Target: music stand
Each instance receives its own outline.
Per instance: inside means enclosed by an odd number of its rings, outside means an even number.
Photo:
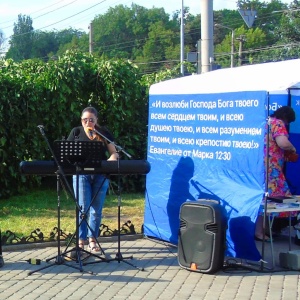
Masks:
[[[83,252],[91,256],[99,258],[101,262],[106,261],[106,259],[94,253],[85,250],[79,246],[79,234],[78,230],[81,223],[85,221],[89,229],[91,229],[88,223],[86,218],[86,214],[89,210],[93,202],[104,183],[106,179],[104,179],[101,185],[91,201],[91,202],[84,213],[78,203],[79,187],[79,175],[84,172],[88,172],[91,168],[101,167],[102,160],[98,158],[102,150],[102,143],[93,141],[77,141],[79,140],[71,141],[64,140],[60,141],[54,141],[55,151],[59,162],[61,166],[65,167],[76,166],[76,191],[75,195],[76,209],[76,230],[72,237],[67,245],[66,250],[63,254],[64,255],[75,252],[76,262],[79,262],[81,268],[82,266],[81,261],[81,257],[80,253]],[[67,250],[70,244],[74,237],[76,241],[76,246],[69,250]],[[93,236],[100,249],[102,254],[105,256],[105,254],[99,243],[97,241],[97,237]],[[79,223],[79,214],[81,220]],[[72,254],[71,257],[72,260]]]
[[[68,189],[69,192],[75,200],[75,196],[72,190],[61,166],[46,136],[43,125],[39,125],[36,127],[38,127],[47,144],[48,147],[52,155],[57,167],[56,176],[57,174],[57,211],[58,225],[57,227],[58,235],[57,256],[50,258],[46,260],[47,262],[55,258],[55,260],[53,263],[40,268],[34,271],[28,272],[28,275],[30,275],[41,270],[48,268],[54,265],[61,265],[63,264],[73,268],[77,269],[81,272],[83,271],[82,266],[79,267],[73,266],[65,262],[64,257],[60,250],[60,241],[61,243],[60,236],[61,232],[60,223],[60,184],[61,176],[63,179],[65,184]],[[88,273],[93,274],[92,272],[88,272]]]
[[[77,140],[73,141],[63,140],[59,141],[59,140],[54,142],[55,152],[58,158],[58,161],[62,167],[78,166],[80,172],[82,168],[83,169],[101,167],[102,160],[99,157],[99,153],[103,151],[101,142],[89,141],[81,141]]]

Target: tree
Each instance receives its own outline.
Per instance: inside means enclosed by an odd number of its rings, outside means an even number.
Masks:
[[[287,5],[279,0],[273,0],[269,2],[254,0],[248,0],[244,1],[238,1],[237,5],[239,9],[256,11],[256,17],[251,29],[253,30],[251,35],[249,31],[246,35],[246,40],[243,44],[242,47],[244,59],[250,63],[256,63],[279,60],[297,57],[294,44],[290,44],[292,40],[291,35],[292,31],[296,32],[295,23],[283,22],[284,15],[287,10]],[[226,38],[226,41],[222,41],[222,33],[221,28],[219,29],[215,28],[215,49],[218,53],[218,59],[222,66],[229,66],[230,39],[229,34]],[[225,15],[219,15],[220,11],[215,13],[215,21],[231,28],[235,29],[235,36],[239,37],[240,32],[236,28],[236,21],[233,21],[232,11],[226,12]],[[219,18],[226,18],[227,23],[220,23]],[[294,8],[299,6],[299,1],[294,1]],[[239,45],[235,40],[235,47],[237,53]],[[230,13],[232,22],[228,17]],[[241,21],[243,19],[239,17]]]
[[[273,0],[267,4],[266,2],[252,1],[250,2],[255,2],[255,9],[257,9],[257,17],[254,23],[254,28],[259,28],[263,30],[266,35],[266,47],[259,49],[255,49],[256,53],[253,57],[254,58],[253,62],[257,63],[273,61],[277,61],[289,59],[298,58],[300,49],[298,45],[299,39],[299,16],[298,10],[299,8],[299,1],[294,1],[288,6],[284,3],[278,0]]]
[[[20,61],[26,59],[32,58],[32,52],[34,28],[32,26],[32,19],[28,16],[19,14],[18,17],[18,22],[14,24],[13,34],[10,43],[10,47],[7,53],[6,58],[11,58],[16,61]]]
[[[4,34],[2,30],[0,28],[0,50],[2,48],[4,41]]]
[[[56,53],[57,56],[61,56],[62,55],[68,50],[81,50],[81,51],[86,53],[89,52],[89,39],[88,35],[84,33],[83,35],[79,37],[76,35],[70,36],[71,38],[70,42],[65,43],[61,43],[59,44],[59,48]]]
[[[266,40],[269,45],[275,43],[281,39],[276,33],[277,29],[282,25],[280,25],[281,19],[281,15],[280,11],[287,9],[287,5],[278,0],[274,0],[268,3],[256,1],[254,5],[254,8],[257,12],[256,18],[252,28],[259,28],[265,32],[266,36]]]
[[[174,38],[174,33],[170,30],[166,30],[162,23],[163,22],[158,22],[151,25],[149,29],[149,33],[148,38],[145,43],[143,47],[142,55],[136,58],[136,62],[142,62],[155,63],[155,69],[158,69],[163,66],[166,60],[166,52],[167,48],[175,46],[172,41]],[[148,69],[149,71],[149,66],[144,69],[144,70]],[[142,69],[144,68],[141,66]]]
[[[69,28],[71,29],[66,29],[59,31],[35,31],[33,37],[32,58],[38,58],[44,61],[48,61],[48,60],[63,54],[67,50],[77,50],[79,47],[78,43],[79,39],[83,36],[87,36],[87,34],[83,32]],[[85,52],[89,51],[88,50],[88,42],[86,43]]]
[[[49,53],[54,53],[57,51],[58,47],[58,43],[56,39],[55,33],[54,31],[50,32],[49,32],[38,31],[34,33],[33,38],[32,50],[31,57],[34,58],[38,58],[44,61],[48,61],[48,57]]]
[[[94,43],[94,52],[100,55],[104,55],[109,58],[115,57],[116,58],[132,58],[131,54],[134,47],[134,43],[135,37],[133,30],[132,24],[132,20],[137,19],[133,11],[123,5],[119,5],[114,8],[110,8],[106,14],[98,16],[97,18],[93,20],[93,25],[94,35],[93,39]]]
[[[31,18],[27,16],[18,15],[18,23],[14,23],[14,33],[10,42],[10,48],[5,58],[11,58],[16,61],[20,61],[25,59],[36,58],[46,61],[53,57],[63,53],[66,50],[77,48],[78,40],[82,37],[87,36],[87,34],[81,31],[71,28],[58,31],[34,31]],[[81,48],[88,49],[88,43],[86,48],[83,44]]]
[[[174,20],[170,20],[170,16],[165,12],[163,8],[157,8],[149,9],[133,4],[131,8],[121,5],[109,9],[107,13],[98,17],[93,20],[94,38],[94,52],[101,56],[109,58],[117,58],[128,59],[141,64],[143,70],[149,70],[149,66],[144,63],[154,62],[160,62],[166,59],[166,49],[169,49],[169,54],[172,53],[171,49],[180,42],[179,28]],[[164,64],[158,63],[155,68],[160,67]]]
[[[242,45],[242,57],[239,57],[239,54],[238,54],[241,41],[235,39],[234,42],[235,56],[235,60],[240,59],[244,62],[248,62],[252,63],[257,55],[255,51],[252,51],[252,49],[256,49],[265,46],[266,42],[265,37],[265,33],[261,29],[257,28],[246,29],[244,25],[239,28],[235,30],[235,34],[236,38],[244,37],[243,38],[244,41]],[[215,50],[216,56],[216,60],[217,64],[219,64],[224,67],[228,67],[230,63],[231,45],[232,40],[231,33],[229,33],[220,44],[216,45]]]
[[[300,14],[299,9],[300,5],[300,1],[293,1],[290,5],[288,10],[283,11],[279,12],[281,16],[280,21],[280,26],[276,29],[276,33],[280,39],[280,41],[285,43],[288,42],[299,42],[300,40],[299,32],[300,28]]]
[[[234,10],[223,9],[218,11],[214,12],[214,24],[218,24],[221,26],[214,26],[214,42],[216,45],[222,42],[225,36],[228,34],[229,30],[228,28],[235,29],[240,27],[245,24],[244,23],[244,22],[240,15],[238,11]]]

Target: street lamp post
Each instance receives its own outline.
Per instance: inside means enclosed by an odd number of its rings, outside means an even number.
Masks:
[[[226,28],[230,30],[231,30],[231,68],[235,67],[234,66],[234,29],[231,28],[220,24],[215,24],[215,26],[220,27]]]

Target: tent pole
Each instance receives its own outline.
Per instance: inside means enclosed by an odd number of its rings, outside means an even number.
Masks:
[[[266,147],[264,160],[265,168],[265,191],[263,201],[264,199],[264,203],[263,224],[263,232],[262,251],[261,270],[265,269],[264,268],[265,260],[265,239],[266,229],[267,209],[268,188],[269,176],[268,177],[269,166],[269,140],[270,120],[269,106],[270,102],[270,95],[268,92],[267,99],[267,111],[268,115],[267,118],[266,135],[267,133],[266,140]]]

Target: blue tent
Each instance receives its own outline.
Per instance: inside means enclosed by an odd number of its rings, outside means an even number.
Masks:
[[[180,206],[185,202],[200,199],[214,199],[219,201],[226,211],[228,220],[226,256],[258,261],[261,257],[254,241],[255,220],[265,192],[264,139],[268,115],[282,105],[290,105],[296,110],[296,115],[300,116],[300,76],[298,72],[300,68],[300,60],[285,61],[218,70],[199,75],[195,75],[162,82],[151,86],[149,100],[149,119],[147,159],[151,165],[151,172],[147,175],[144,225],[145,235],[157,238],[174,244],[178,243],[179,216]],[[300,194],[300,178],[295,170],[300,167],[296,164],[287,167],[287,177],[294,192]],[[300,150],[299,119],[290,126],[291,139]]]

